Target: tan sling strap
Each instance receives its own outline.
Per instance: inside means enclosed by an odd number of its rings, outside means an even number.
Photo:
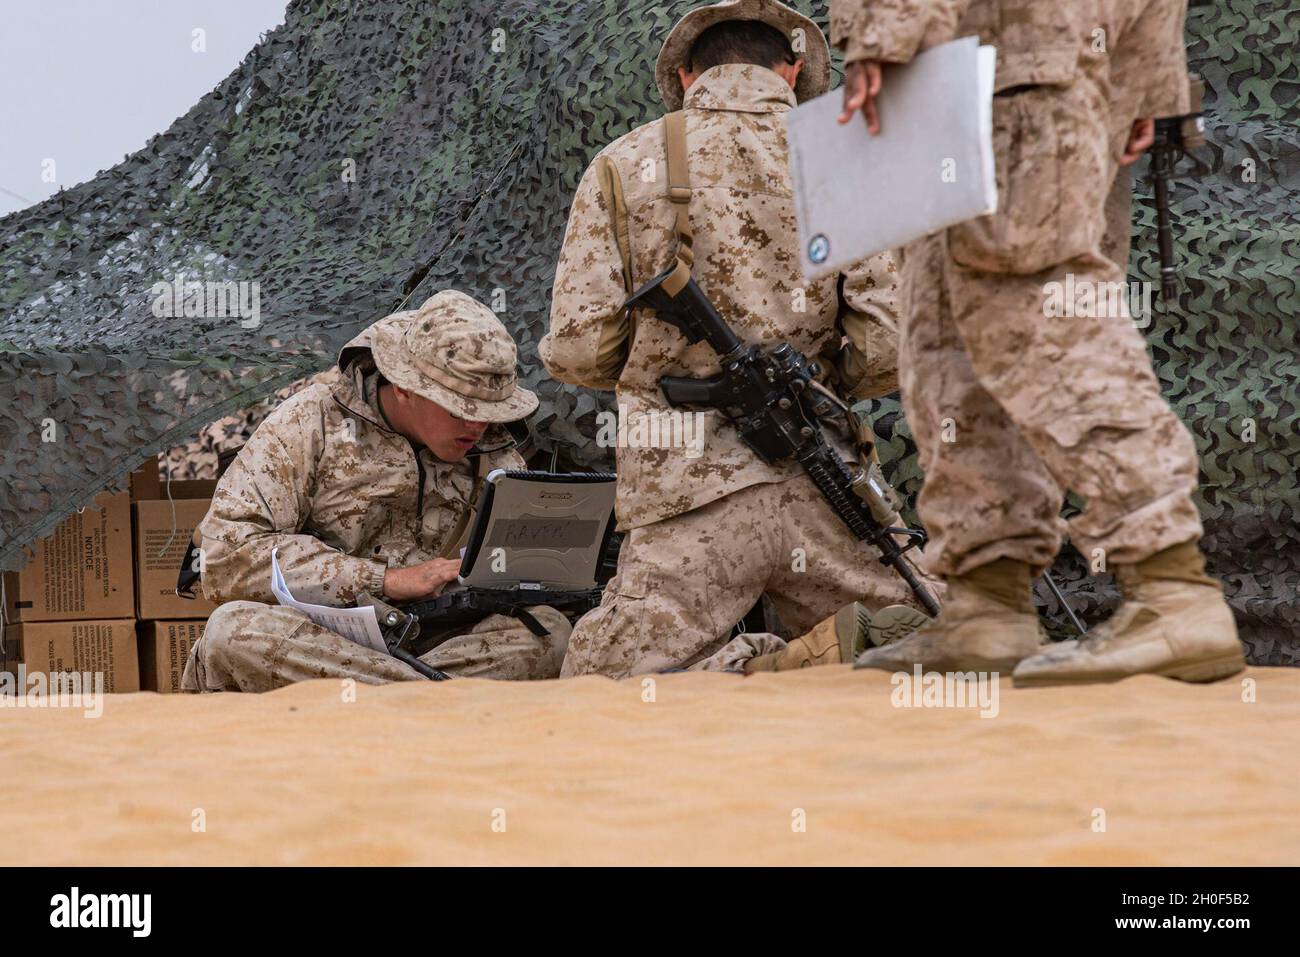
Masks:
[[[687,149],[684,112],[676,111],[665,115],[665,132],[668,186],[668,198],[675,208],[674,231],[677,237],[676,264],[671,275],[664,281],[662,288],[671,295],[676,295],[686,284],[690,277],[693,260],[693,234],[690,223],[689,208],[692,194],[687,159]]]
[[[686,156],[684,113],[677,111],[664,116],[667,157],[668,197],[675,207],[674,231],[678,241],[673,275],[665,283],[663,287],[674,294],[681,289],[689,278],[693,259],[693,236],[689,216],[691,192]],[[631,257],[629,219],[621,176],[615,163],[606,155],[598,160],[597,179],[611,216],[617,246],[620,254],[625,292],[629,297],[636,289]],[[636,319],[634,310],[627,313],[629,352],[636,335]]]
[[[463,509],[453,530],[448,537],[439,555],[442,558],[459,558],[459,550],[468,532],[470,524],[477,512],[478,501],[489,470],[488,456],[483,453],[476,457],[474,481],[467,506]]]

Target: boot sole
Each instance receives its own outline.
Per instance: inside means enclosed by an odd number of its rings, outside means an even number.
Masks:
[[[839,647],[841,663],[854,663],[861,654],[873,648],[881,647],[905,637],[930,620],[925,613],[907,606],[892,606],[871,613],[861,602],[854,602],[843,607],[836,617],[836,631]]]
[[[1245,661],[1240,652],[1219,656],[1215,658],[1174,666],[1154,672],[1159,675],[1187,682],[1204,683],[1217,681],[1235,674],[1245,669]]]
[[[931,620],[923,611],[904,606],[890,610],[887,614],[882,611],[867,615],[866,635],[868,644],[866,648],[886,646],[907,636]]]
[[[840,663],[852,662],[870,639],[870,614],[862,603],[854,602],[841,608],[836,616],[835,627],[840,656]]]
[[[1014,687],[1024,688],[1111,683],[1141,674],[1150,674],[1192,683],[1208,683],[1231,676],[1245,669],[1245,662],[1240,653],[1231,653],[1187,663],[1181,663],[1152,671],[1107,675],[1058,675],[1046,674],[1031,676],[1013,676]]]

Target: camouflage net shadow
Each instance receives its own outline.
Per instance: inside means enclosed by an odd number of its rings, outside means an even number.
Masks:
[[[277,28],[209,96],[118,166],[0,223],[0,568],[18,567],[27,545],[151,454],[191,439],[203,426],[330,364],[338,347],[359,329],[401,305],[452,285],[494,306],[519,340],[525,383],[543,398],[534,426],[544,450],[560,446],[566,460],[582,465],[610,464],[594,443],[594,414],[610,400],[547,380],[535,353],[548,317],[550,282],[572,192],[589,158],[606,143],[662,111],[652,81],[652,63],[668,27],[692,2],[629,3],[624,0],[506,0],[487,6],[439,0],[295,0]],[[1300,310],[1295,275],[1300,246],[1294,227],[1300,167],[1295,140],[1300,12],[1287,0],[1222,0],[1189,16],[1192,60],[1207,80],[1208,135],[1217,145],[1214,175],[1179,187],[1174,204],[1188,261],[1181,300],[1146,330],[1166,392],[1195,433],[1202,457],[1202,507],[1213,571],[1224,577],[1254,662],[1300,662],[1300,438],[1293,318]],[[260,316],[156,316],[157,282],[257,282]],[[1115,607],[1114,587],[1067,550],[1056,566],[1073,606],[1093,622]],[[894,400],[874,404],[888,470],[913,497],[920,483],[913,447]],[[1152,214],[1139,202],[1133,274],[1152,279]],[[1058,630],[1064,618],[1044,593],[1042,603]],[[794,3],[824,21],[824,4]],[[1240,176],[1244,159],[1254,163],[1255,180]]]

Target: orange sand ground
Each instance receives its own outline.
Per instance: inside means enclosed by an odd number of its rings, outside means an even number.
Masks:
[[[338,682],[318,681],[262,696],[121,696],[108,699],[103,717],[87,721],[79,711],[0,709],[0,864],[709,864],[1300,864],[1300,669],[1251,669],[1257,701],[1245,704],[1239,677],[1206,687],[1142,677],[1111,686],[1018,691],[1002,683],[999,717],[982,720],[977,711],[892,708],[889,675],[831,667],[745,679],[716,673],[659,676],[653,703],[643,701],[641,682],[595,678],[523,684],[467,680],[359,688],[356,702],[344,703]],[[1106,811],[1106,832],[1092,830],[1094,808]],[[493,809],[505,809],[505,832],[493,831]],[[190,827],[196,807],[206,814],[206,832]],[[793,830],[796,808],[806,814],[806,832]]]

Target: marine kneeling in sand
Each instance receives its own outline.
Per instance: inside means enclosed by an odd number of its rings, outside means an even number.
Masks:
[[[213,613],[185,668],[181,687],[188,691],[265,691],[310,678],[349,678],[368,683],[423,679],[411,666],[319,627],[296,610],[272,604],[271,557],[273,549],[292,595],[312,603],[346,607],[365,592],[397,603],[432,598],[457,577],[477,484],[491,470],[525,468],[505,425],[533,413],[538,399],[516,383],[517,348],[504,326],[488,308],[459,292],[443,290],[416,311],[396,313],[374,324],[342,348],[334,374],[286,400],[260,425],[219,483],[210,509],[201,525],[204,595],[225,603]],[[434,668],[457,675],[506,679],[537,679],[557,677],[571,628],[565,616],[550,607],[528,609],[550,634],[538,638],[517,619],[495,614],[429,652],[421,659]]]
[[[557,267],[549,331],[538,352],[553,377],[579,386],[615,390],[621,418],[640,424],[675,412],[660,386],[662,376],[709,377],[722,369],[715,355],[648,310],[624,308],[628,295],[675,264],[686,268],[743,342],[775,347],[783,342],[824,364],[827,388],[848,402],[885,395],[895,386],[897,325],[893,259],[884,253],[812,284],[802,279],[784,117],[796,104],[825,92],[831,78],[829,45],[814,21],[775,0],[728,0],[689,11],[668,35],[656,63],[656,81],[669,114],[639,127],[599,151],[578,185]],[[705,408],[688,445],[620,443],[617,448],[617,519],[627,534],[601,604],[575,624],[563,676],[597,673],[616,678],[672,669],[724,670],[748,673],[848,662],[866,646],[904,636],[927,620],[907,586],[852,534],[796,460],[767,463],[718,408]],[[765,595],[794,641],[766,632],[734,633],[738,622]]]

